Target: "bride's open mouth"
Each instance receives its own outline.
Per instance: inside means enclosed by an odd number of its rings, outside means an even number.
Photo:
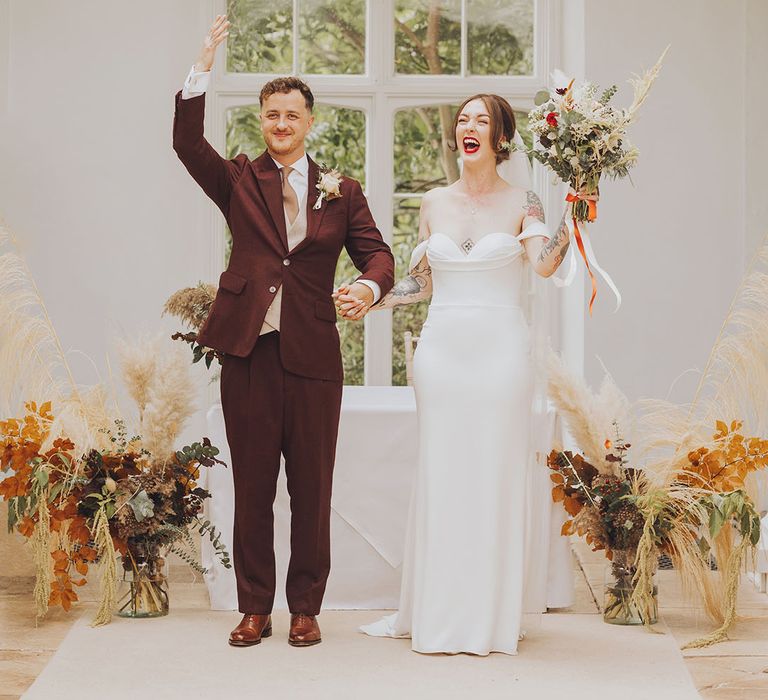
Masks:
[[[472,137],[465,137],[463,140],[463,144],[464,152],[468,154],[477,152],[480,148],[480,144],[478,140]]]

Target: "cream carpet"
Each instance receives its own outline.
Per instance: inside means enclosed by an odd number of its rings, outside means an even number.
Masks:
[[[598,614],[544,614],[539,627],[521,643],[518,657],[495,654],[485,657],[420,655],[410,651],[409,640],[373,639],[356,632],[358,625],[378,618],[376,611],[326,611],[320,617],[324,643],[311,648],[292,648],[287,644],[288,614],[280,611],[274,617],[274,635],[253,648],[231,648],[226,643],[228,632],[239,620],[237,613],[204,611],[199,608],[174,609],[168,617],[151,620],[115,620],[113,624],[95,630],[88,625],[93,610],[87,607],[51,660],[23,699],[146,698],[150,700],[171,698],[248,698],[336,700],[394,698],[426,700],[458,698],[476,700],[511,698],[546,700],[693,700],[699,698],[671,634],[651,634],[643,630],[605,625]]]

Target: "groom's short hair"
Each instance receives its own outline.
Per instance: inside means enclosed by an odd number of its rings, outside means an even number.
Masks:
[[[267,98],[274,94],[278,93],[287,94],[294,90],[299,91],[304,98],[306,106],[308,111],[312,112],[314,104],[314,97],[312,91],[306,83],[297,77],[293,76],[275,78],[262,87],[259,97],[260,107]]]

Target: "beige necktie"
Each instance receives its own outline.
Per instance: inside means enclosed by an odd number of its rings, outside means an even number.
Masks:
[[[288,166],[281,167],[282,187],[282,191],[284,207],[289,223],[293,223],[297,216],[299,211],[299,206],[297,194],[289,182],[289,175],[294,169]]]

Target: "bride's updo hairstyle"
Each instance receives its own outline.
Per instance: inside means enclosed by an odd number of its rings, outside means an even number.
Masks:
[[[501,142],[512,142],[516,129],[516,124],[513,110],[507,100],[496,94],[483,94],[474,95],[465,99],[456,112],[454,119],[451,138],[453,142],[449,142],[449,148],[453,151],[457,151],[459,147],[456,141],[456,131],[460,115],[467,104],[476,99],[482,99],[490,116],[491,144],[496,154],[496,165],[510,158],[510,151],[498,147]]]

